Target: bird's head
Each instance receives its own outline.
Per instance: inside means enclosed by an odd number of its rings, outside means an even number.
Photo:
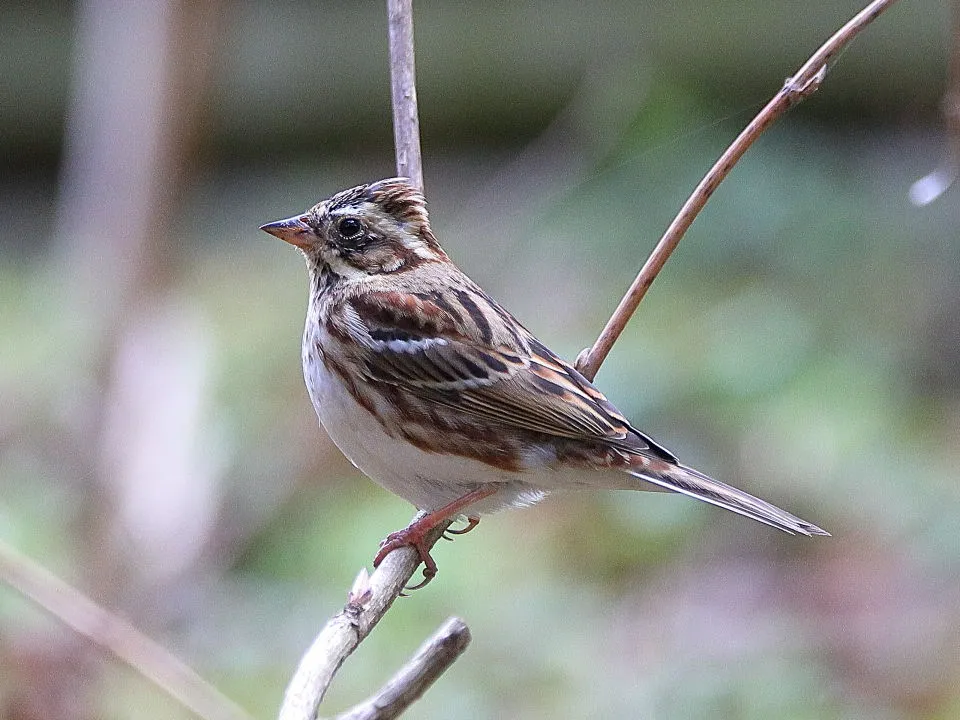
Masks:
[[[304,254],[311,269],[328,271],[347,279],[380,274],[400,272],[428,262],[443,262],[449,260],[432,233],[423,195],[404,178],[391,178],[345,190],[319,203],[300,215],[261,226],[263,230],[299,248]]]

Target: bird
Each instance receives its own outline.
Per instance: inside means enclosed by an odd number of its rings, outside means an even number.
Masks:
[[[374,567],[399,546],[414,546],[424,565],[422,586],[436,575],[437,568],[424,537],[441,522],[465,516],[472,530],[483,514],[536,503],[552,491],[580,488],[674,491],[723,508],[792,534],[829,535],[826,531],[771,504],[682,464],[670,450],[637,428],[587,378],[553,352],[464,273],[446,254],[432,231],[424,195],[405,178],[389,178],[340,191],[299,215],[260,226],[263,230],[301,250],[309,273],[309,298],[302,344],[302,367],[307,390],[322,427],[346,457],[368,477],[422,511],[414,523],[385,537],[374,560]]]

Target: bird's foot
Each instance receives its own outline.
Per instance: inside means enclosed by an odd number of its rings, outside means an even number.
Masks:
[[[406,588],[407,592],[424,587],[437,573],[437,566],[430,554],[426,541],[426,536],[441,523],[451,517],[459,514],[467,507],[494,494],[501,489],[503,483],[490,483],[479,487],[467,493],[444,506],[421,517],[403,529],[390,534],[381,543],[373,563],[376,568],[389,553],[401,547],[411,546],[416,549],[424,566],[423,572],[424,580],[415,586]],[[462,530],[452,532],[452,534],[463,534],[473,529],[479,522],[479,516],[468,517],[468,526]]]
[[[373,562],[374,568],[378,567],[385,557],[393,551],[401,547],[410,546],[416,549],[424,566],[423,572],[424,580],[413,586],[404,587],[407,592],[420,589],[430,582],[437,573],[438,568],[425,543],[425,536],[436,524],[428,525],[422,522],[429,518],[425,518],[415,522],[403,529],[389,534],[381,543]]]

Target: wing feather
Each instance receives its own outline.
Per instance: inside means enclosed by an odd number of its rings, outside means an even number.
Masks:
[[[565,438],[597,440],[615,443],[635,452],[650,450],[667,460],[674,456],[631,427],[628,421],[587,379],[542,344],[492,300],[475,287],[452,296],[427,293],[369,293],[350,299],[349,319],[364,318],[365,332],[357,333],[356,322],[350,323],[349,333],[363,351],[357,355],[365,375],[371,381],[389,383],[417,397],[501,426]],[[459,313],[451,304],[455,297],[466,310]]]

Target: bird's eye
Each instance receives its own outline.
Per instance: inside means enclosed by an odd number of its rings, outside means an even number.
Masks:
[[[354,217],[347,217],[340,220],[337,226],[339,233],[345,238],[353,238],[359,234],[362,230],[362,224],[360,220]]]

